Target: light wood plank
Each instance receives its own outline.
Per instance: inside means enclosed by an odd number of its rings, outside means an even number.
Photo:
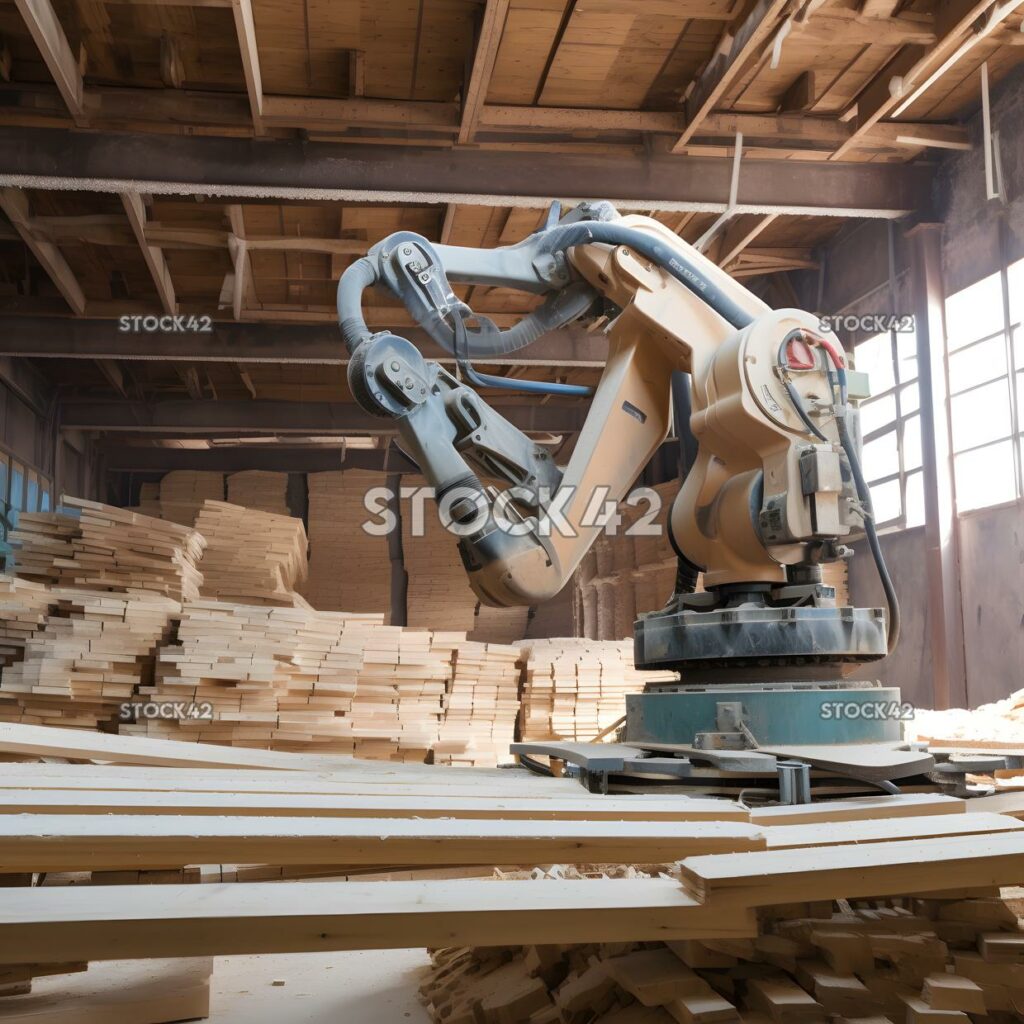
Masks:
[[[16,0],[16,6],[44,60],[75,123],[84,126],[85,120],[83,79],[76,59],[50,0]]]
[[[471,142],[475,133],[492,75],[509,7],[510,0],[487,0],[470,76],[465,89],[462,105],[458,142],[464,144]]]
[[[146,237],[146,213],[144,204],[140,196],[136,193],[125,192],[120,195],[130,224],[154,283],[164,312],[171,315],[176,314],[177,306],[174,288],[163,252],[159,247],[149,244]]]

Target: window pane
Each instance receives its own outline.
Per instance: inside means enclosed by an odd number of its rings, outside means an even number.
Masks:
[[[1018,370],[1024,369],[1024,327],[1018,326],[1013,329],[1013,343],[1014,351],[1013,356],[1015,368]]]
[[[900,392],[900,397],[901,413],[905,416],[910,413],[918,411],[920,407],[919,394],[919,385],[915,382],[902,388]]]
[[[25,511],[34,512],[38,510],[38,502],[39,492],[38,477],[34,471],[30,471],[27,478],[26,498]]]
[[[953,449],[957,452],[1008,436],[1011,432],[1009,396],[1007,382],[1002,380],[984,386],[951,399]]]
[[[949,358],[950,392],[956,394],[985,381],[991,381],[1006,374],[1006,355],[1005,334],[1000,334],[988,340],[960,352],[951,354]]]
[[[0,454],[0,506],[7,501],[8,497],[9,463],[9,458],[5,455]]]
[[[921,428],[921,420],[919,415],[915,415],[903,421],[904,471],[919,469],[922,465]]]
[[[948,350],[953,351],[965,345],[1001,331],[1004,327],[1003,314],[1002,282],[1000,273],[996,273],[969,287],[948,297],[945,305],[947,342]]]
[[[1014,474],[1012,442],[1006,441],[954,457],[957,508],[960,512],[1012,500],[1016,495],[1016,486]]]
[[[906,481],[906,524],[907,528],[924,525],[925,520],[924,492],[923,483],[923,471],[918,471],[907,475]]]
[[[868,374],[871,394],[878,395],[892,388],[895,384],[892,360],[892,347],[890,334],[882,334],[865,340],[856,346],[855,353],[856,370]]]
[[[864,446],[862,457],[864,477],[869,482],[898,473],[899,463],[896,432],[892,430]]]
[[[11,477],[10,502],[13,509],[17,510],[21,510],[24,497],[24,467],[19,463],[12,461],[11,468]]]
[[[897,348],[898,373],[900,382],[904,383],[916,380],[918,376],[917,351],[917,341],[915,332],[905,333],[898,331],[896,336]]]
[[[876,525],[881,525],[899,518],[902,513],[899,480],[893,480],[886,483],[871,486],[870,490]]]
[[[47,486],[41,491],[40,500],[40,512],[48,512],[51,510],[50,499],[50,492]]]
[[[1009,291],[1010,318],[1012,324],[1019,324],[1024,322],[1024,258],[1009,266],[1007,271]]]
[[[860,407],[860,415],[862,436],[866,436],[887,425],[895,422],[896,416],[896,403],[894,394],[864,403]]]

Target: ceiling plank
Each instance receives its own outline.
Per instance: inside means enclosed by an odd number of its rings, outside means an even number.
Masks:
[[[146,210],[141,196],[136,193],[125,192],[120,195],[131,227],[149,270],[164,312],[173,315],[177,309],[175,291],[164,255],[160,248],[149,243],[146,236]]]
[[[511,0],[487,0],[481,24],[470,76],[464,90],[458,137],[459,144],[471,143],[475,134],[494,68]]]
[[[5,187],[0,190],[0,207],[75,314],[80,315],[85,311],[86,299],[79,283],[58,247],[52,242],[36,234],[32,228],[30,204],[26,193],[20,189]]]
[[[747,218],[742,218],[732,223],[724,234],[717,263],[721,267],[726,268],[769,226],[777,219],[776,215],[769,214]]]
[[[86,121],[83,97],[84,89],[81,71],[50,0],[15,0],[17,8],[40,52],[74,121],[79,125],[84,125]]]
[[[263,87],[251,0],[232,0],[232,9],[240,50],[243,70],[255,134],[263,134],[262,118],[263,114]]]
[[[718,105],[750,60],[762,52],[779,16],[790,0],[759,0],[736,31],[727,52],[717,54],[697,80],[686,102],[686,126],[671,149],[675,154],[683,151],[703,121]]]

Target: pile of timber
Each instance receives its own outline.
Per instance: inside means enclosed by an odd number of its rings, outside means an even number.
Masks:
[[[138,685],[149,681],[157,648],[170,639],[180,604],[160,594],[128,594],[55,588],[48,594],[53,607],[41,626],[24,641],[22,659],[6,667],[0,680],[0,720],[95,729],[117,722],[120,706],[131,699]]]
[[[288,473],[284,473],[253,470],[234,473],[227,477],[227,500],[232,504],[269,513],[286,516],[291,515],[287,500]]]
[[[632,641],[597,641],[575,638],[528,641],[522,644],[523,682],[520,718],[520,735],[523,741],[555,739],[589,742],[611,727],[625,712],[625,694],[642,692],[648,682],[671,681],[676,677],[670,672],[644,672],[634,668]]]
[[[476,607],[473,627],[468,636],[473,641],[503,644],[514,644],[527,635],[527,628],[530,615],[530,607],[500,608],[478,603]]]
[[[654,492],[656,514],[646,498],[631,505],[625,500],[619,503],[613,531],[610,526],[596,541],[581,563],[574,579],[575,633],[592,639],[621,639],[633,636],[633,623],[641,614],[662,608],[674,590],[677,560],[668,538],[667,521],[680,486],[676,480],[643,490]],[[849,604],[846,561],[823,565],[823,582],[836,589],[836,605]]]
[[[587,1021],[596,1024],[728,1024],[823,1024],[827,1021],[923,1024],[962,1024],[1019,1021],[1024,1008],[1024,930],[1004,900],[994,899],[898,899],[886,901],[801,903],[775,907],[762,915],[757,937],[580,945],[539,944],[523,947],[493,946],[437,949],[420,995],[435,1021],[450,1024],[558,1024]]]
[[[0,669],[22,659],[26,641],[44,625],[53,601],[49,588],[38,582],[0,573]]]
[[[203,576],[202,597],[250,604],[285,605],[306,604],[295,591],[308,572],[306,533],[301,519],[244,508],[224,502],[206,500],[196,516],[195,526],[207,542],[201,565]]]
[[[940,711],[916,710],[914,718],[908,725],[915,738],[928,741],[937,745],[959,746],[963,748],[988,749],[1010,748],[1024,751],[1024,688],[1002,700],[981,706],[973,710],[955,709]]]
[[[380,473],[358,470],[335,471],[308,474],[309,574],[301,592],[314,608],[333,611],[390,613],[390,557],[387,537],[366,532],[362,526],[373,518],[364,505],[368,490],[384,485],[387,478]]]
[[[225,496],[224,474],[207,471],[185,471],[171,471],[162,477],[159,486],[159,498],[160,517],[184,525],[192,526],[196,516],[204,501],[209,500],[223,501]]]
[[[314,612],[304,608],[245,605],[202,599],[183,606],[175,643],[167,643],[157,651],[155,679],[151,686],[142,685],[133,703],[187,706],[186,713],[151,718],[137,713],[134,721],[121,727],[123,733],[260,748],[329,750],[340,753],[353,752],[351,713],[366,631],[350,635],[346,628],[373,625],[366,617]]]
[[[66,587],[133,593],[162,594],[177,602],[198,596],[202,575],[197,567],[205,546],[203,538],[193,529],[128,510],[76,498],[64,497],[63,507],[77,511],[77,517],[54,513],[40,513],[26,518],[26,527],[11,534],[17,574]]]
[[[425,761],[437,743],[444,709],[442,703],[453,684],[453,650],[466,640],[464,634],[450,634],[384,626],[369,630],[362,630],[354,638],[359,646],[361,660],[351,713],[356,756],[388,760]]]
[[[455,656],[454,675],[444,699],[444,715],[434,753],[434,763],[452,765],[496,765],[510,760],[509,748],[514,739],[515,723],[519,705],[519,648],[512,646],[467,641],[458,644]]]
[[[442,524],[436,502],[429,496],[424,502],[422,494],[401,498],[401,523],[403,560],[408,577],[406,600],[406,622],[408,626],[469,633],[474,629],[477,600],[468,583],[457,545],[458,537]],[[422,477],[402,476],[402,488],[419,489],[428,486]]]

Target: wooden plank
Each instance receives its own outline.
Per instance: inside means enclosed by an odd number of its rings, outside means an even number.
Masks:
[[[780,850],[718,856],[689,858],[680,865],[680,877],[688,892],[717,906],[764,906],[793,901],[949,892],[980,887],[1017,884],[1024,875],[1024,832],[1000,833],[834,847],[825,858],[818,849]]]
[[[85,123],[82,75],[77,61],[50,0],[16,0],[16,6],[44,60],[73,119],[80,125]]]
[[[769,849],[781,849],[811,847],[827,847],[857,843],[889,842],[915,838],[934,838],[940,836],[956,836],[1014,831],[1024,829],[1024,823],[1003,815],[991,813],[963,813],[876,820],[836,822],[830,822],[826,829],[819,824],[792,825],[768,827],[765,832]]]
[[[484,12],[470,76],[464,91],[458,137],[458,143],[463,144],[472,142],[486,97],[498,52],[509,7],[510,0],[487,0]]]
[[[232,0],[232,8],[252,118],[254,128],[257,134],[262,134],[263,95],[262,80],[251,0]]]
[[[296,818],[238,818],[178,815],[38,815],[0,815],[0,872],[152,869],[210,863],[324,864],[355,865],[427,865],[593,863],[667,863],[695,853],[765,849],[762,831],[748,824],[732,822],[548,821],[506,823],[500,820]]]
[[[390,786],[378,796],[212,792],[179,792],[34,789],[30,790],[0,789],[0,814],[147,814],[243,816],[302,816],[360,818],[459,818],[515,820],[716,821],[748,821],[748,812],[729,801],[708,799],[607,797],[587,800],[570,799],[504,799],[499,796],[470,797],[422,795],[410,796],[393,795]]]
[[[672,147],[672,152],[677,153],[685,149],[707,115],[718,105],[750,60],[762,51],[778,17],[787,5],[787,0],[759,0],[736,31],[727,53],[717,55],[701,75],[686,103],[687,125]]]
[[[922,793],[891,796],[875,796],[842,800],[833,800],[795,806],[776,806],[752,809],[749,818],[755,824],[770,826],[793,825],[913,816],[928,816],[963,813],[969,806],[973,809],[977,801],[967,801],[947,795]]]
[[[83,291],[72,270],[57,246],[50,241],[38,235],[33,228],[29,201],[24,191],[11,187],[0,188],[0,207],[43,268],[75,314],[80,315],[85,311],[86,300]]]
[[[646,941],[755,935],[757,926],[751,913],[704,908],[670,879],[505,881],[462,879],[453,881],[236,884],[37,888],[5,891],[0,907],[0,963],[28,963],[135,958],[472,945]]]
[[[171,315],[176,314],[177,308],[174,288],[163,252],[159,247],[149,243],[146,237],[146,213],[144,204],[138,193],[126,192],[120,195],[130,224],[154,283],[164,312]]]

